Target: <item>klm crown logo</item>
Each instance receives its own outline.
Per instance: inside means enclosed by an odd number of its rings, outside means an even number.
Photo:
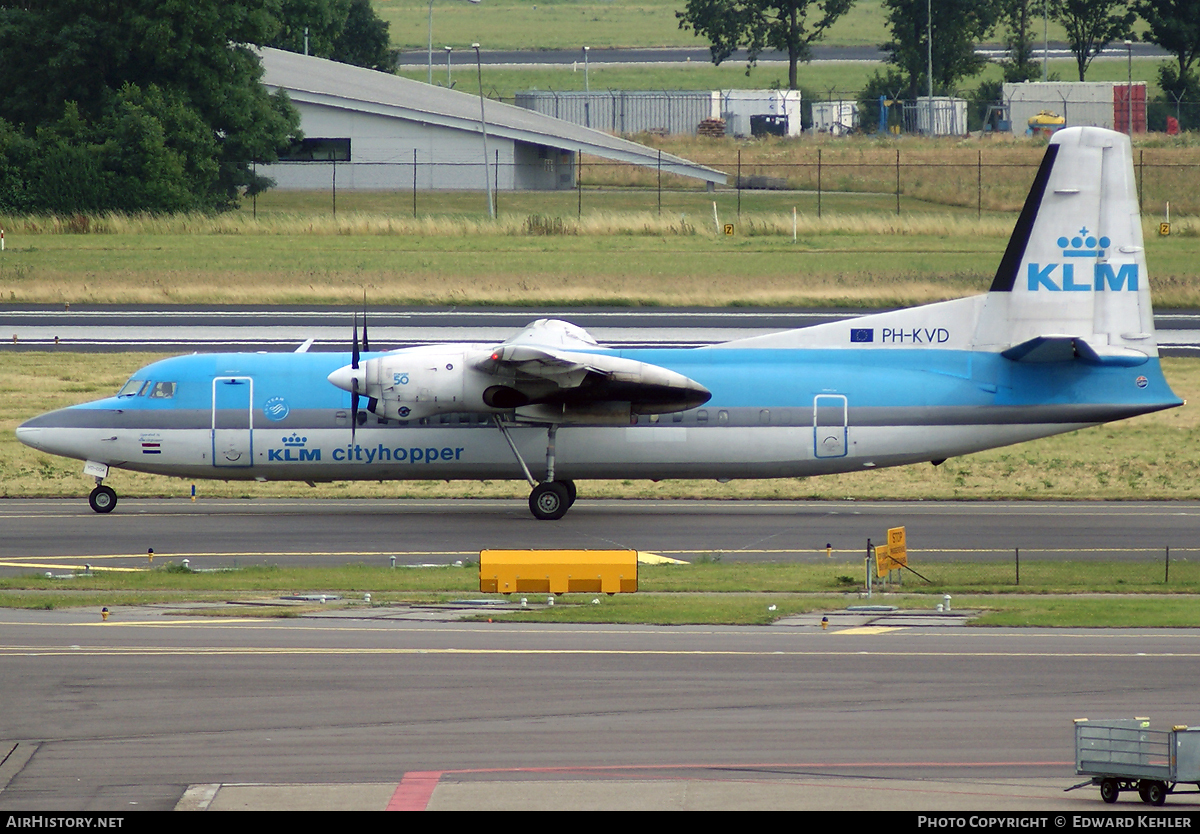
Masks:
[[[1137,291],[1139,287],[1139,272],[1137,263],[1120,263],[1115,266],[1105,260],[1112,243],[1108,236],[1096,236],[1084,226],[1073,237],[1061,236],[1056,241],[1064,259],[1088,258],[1098,260],[1093,265],[1090,280],[1084,275],[1076,276],[1075,264],[1070,262],[1045,264],[1029,261],[1027,269],[1027,291],[1034,292],[1045,290],[1053,292],[1090,292],[1130,290]],[[1087,269],[1082,264],[1082,271]]]
[[[321,449],[306,449],[307,437],[294,432],[281,438],[282,448],[268,449],[268,460],[272,462],[321,461]]]
[[[1105,235],[1097,238],[1089,233],[1087,227],[1083,227],[1076,236],[1069,239],[1065,236],[1059,237],[1057,241],[1058,246],[1063,250],[1063,256],[1067,258],[1078,257],[1104,257],[1107,249],[1111,243],[1110,239]]]

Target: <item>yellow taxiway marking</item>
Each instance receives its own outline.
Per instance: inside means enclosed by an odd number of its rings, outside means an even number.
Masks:
[[[0,567],[42,569],[61,569],[75,565],[74,561],[65,566],[61,562],[55,563],[42,563],[0,559]],[[149,568],[120,567],[110,566],[102,569],[107,572],[144,572]],[[119,556],[109,557],[88,557],[92,559],[111,558],[128,558]],[[76,569],[83,571],[85,565],[79,564]]]

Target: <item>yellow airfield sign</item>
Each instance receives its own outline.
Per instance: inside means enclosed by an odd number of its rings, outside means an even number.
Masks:
[[[889,571],[907,567],[906,532],[904,527],[888,529],[888,545],[881,545],[875,548],[876,564],[876,576],[883,576]]]

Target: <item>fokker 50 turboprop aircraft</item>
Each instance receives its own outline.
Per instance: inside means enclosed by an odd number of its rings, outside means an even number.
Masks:
[[[377,353],[359,350],[356,324],[353,354],[312,353],[191,355],[159,361],[137,372],[116,396],[44,414],[16,429],[19,440],[38,449],[86,461],[84,472],[97,480],[89,502],[98,513],[112,511],[117,494],[102,482],[112,467],[193,478],[323,481],[354,479],[528,479],[531,511],[539,519],[559,519],[574,501],[576,478],[764,478],[810,476],[943,459],[1177,406],[1158,359],[1129,141],[1123,134],[1086,127],[1062,130],[1052,139],[988,293],[978,296],[693,349],[612,350],[599,345],[582,329],[561,321],[539,320],[501,344],[438,345]]]

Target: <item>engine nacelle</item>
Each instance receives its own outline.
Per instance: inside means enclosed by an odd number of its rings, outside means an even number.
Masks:
[[[414,350],[398,352],[363,362],[368,395],[376,400],[375,413],[383,417],[400,420],[418,419],[441,413],[473,410],[466,405],[465,378],[469,370],[466,365],[463,351]]]

